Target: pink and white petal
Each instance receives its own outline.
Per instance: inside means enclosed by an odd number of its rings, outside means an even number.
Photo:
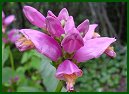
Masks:
[[[58,18],[60,21],[63,20],[67,21],[68,17],[69,19],[69,14],[66,8],[63,8],[58,15]]]
[[[83,46],[84,46],[83,38],[82,37],[79,32],[76,28],[74,28],[65,36],[66,37],[62,40],[61,45],[66,52],[71,53],[72,53],[79,49]]]
[[[81,23],[77,28],[78,31],[80,32],[84,32],[84,33],[88,32],[89,28],[89,20],[87,19]]]
[[[104,51],[108,48],[110,44],[116,41],[116,39],[115,38],[101,37],[102,38],[98,38],[87,40],[82,48],[81,48],[75,53],[74,58],[75,59],[79,62],[84,62],[91,59],[96,58],[97,58],[104,53]]]
[[[47,13],[47,16],[51,16],[55,18],[57,18],[52,11],[49,10]]]
[[[70,16],[66,22],[64,27],[65,33],[67,33],[71,31],[71,29],[75,28],[75,25],[74,20],[72,16]]]
[[[6,26],[10,24],[15,20],[15,16],[13,15],[9,15],[11,16],[6,17],[4,21],[4,23]]]
[[[88,31],[85,35],[83,39],[85,41],[92,38],[95,30],[98,25],[99,24],[92,24],[90,25],[89,26],[89,30]]]
[[[60,37],[62,33],[63,35],[65,32],[59,20],[56,18],[49,16],[47,17],[46,18],[47,29],[51,36],[52,35],[54,37]]]
[[[40,28],[46,28],[45,17],[38,11],[34,8],[29,6],[24,6],[23,10],[24,14],[29,21],[34,25]]]
[[[112,49],[106,49],[105,52],[106,55],[112,58],[116,57],[116,54],[114,50]]]
[[[75,64],[69,60],[66,60],[62,62],[58,67],[56,73],[56,77],[61,80],[65,80],[64,75],[67,74],[69,75],[74,73],[74,75],[75,73],[77,77],[83,76],[82,75],[83,73],[81,69],[78,68],[76,64]]]
[[[30,29],[21,29],[20,31],[27,39],[32,41],[35,46],[36,50],[42,54],[43,54],[49,58],[54,61],[57,61],[60,57],[62,54],[60,45],[52,38],[49,36],[39,31]]]

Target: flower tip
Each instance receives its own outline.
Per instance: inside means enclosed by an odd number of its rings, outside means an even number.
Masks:
[[[55,18],[57,17],[53,14],[53,12],[49,10],[48,9],[47,16],[51,16]]]
[[[34,7],[29,6],[25,6],[24,5],[23,10],[32,9]]]
[[[23,9],[24,14],[27,10],[29,10],[33,8],[29,6],[24,6]]]
[[[89,23],[89,19],[87,19],[84,21]]]
[[[115,58],[116,56],[116,54],[114,50],[114,47],[109,46],[105,51],[106,55],[112,58]]]
[[[63,8],[62,11],[69,11],[65,8]]]

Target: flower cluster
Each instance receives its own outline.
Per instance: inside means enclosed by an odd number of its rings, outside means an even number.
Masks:
[[[29,6],[24,6],[23,10],[24,14],[29,21],[29,22],[38,27],[41,28],[42,32],[40,31],[35,30],[31,29],[22,29],[18,31],[21,33],[21,37],[15,42],[16,46],[19,50],[20,51],[25,51],[30,49],[34,49],[36,50],[50,59],[57,65],[56,77],[57,79],[66,81],[67,87],[67,91],[74,91],[74,87],[75,81],[78,77],[81,77],[83,73],[81,69],[80,70],[76,63],[85,62],[93,58],[97,58],[104,53],[111,57],[115,57],[116,55],[112,46],[109,46],[117,39],[113,38],[105,37],[101,37],[97,32],[96,34],[95,30],[98,25],[96,24],[90,24],[88,19],[84,20],[80,25],[76,26],[75,25],[73,17],[69,15],[69,14],[66,8],[63,8],[57,16],[52,13],[52,11],[48,11],[46,17],[44,16],[34,8]]]
[[[21,36],[18,35],[18,31],[14,28],[10,30],[9,29],[7,33],[6,30],[7,32],[7,28],[13,21],[17,20],[16,19],[14,15],[10,15],[6,17],[5,16],[4,12],[2,10],[2,31],[3,35],[6,35],[2,37],[3,42],[5,43],[12,42],[10,43],[15,43],[15,41]],[[6,37],[5,38],[5,36],[6,36]]]
[[[5,33],[5,31],[8,25],[9,25],[15,20],[15,16],[13,15],[11,15],[7,17],[6,18],[4,12],[2,10],[2,32]]]

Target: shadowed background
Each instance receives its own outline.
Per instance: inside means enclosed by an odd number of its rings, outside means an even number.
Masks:
[[[96,32],[98,32],[101,36],[105,36],[114,37],[118,40],[113,45],[115,49],[117,56],[116,58],[112,59],[103,54],[99,59],[94,59],[82,64],[80,64],[80,68],[82,68],[84,72],[84,75],[76,81],[76,85],[75,86],[76,90],[81,92],[88,91],[93,91],[91,92],[98,91],[98,92],[105,91],[127,91],[127,38],[127,3],[123,2],[112,3],[112,2],[108,3],[88,2],[77,2],[61,3],[63,2],[57,3],[50,3],[44,2],[46,3],[37,2],[31,3],[33,2],[27,2],[23,3],[19,2],[16,3],[12,2],[9,3],[7,2],[3,3],[2,2],[3,10],[6,15],[14,14],[16,17],[16,21],[8,27],[8,30],[12,28],[18,28],[16,29],[27,28],[32,28],[37,29],[35,26],[31,25],[27,19],[25,17],[22,11],[23,6],[25,5],[29,5],[36,8],[38,10],[45,16],[47,15],[47,11],[50,10],[56,15],[58,15],[59,11],[64,7],[68,9],[70,16],[71,14],[74,18],[76,25],[79,25],[83,20],[88,19],[89,19],[90,23],[97,23],[98,25]],[[25,62],[31,62],[32,58],[30,54],[34,53],[30,51],[28,52],[22,53],[18,52],[14,45],[11,46],[11,47],[13,54],[15,66],[16,71],[21,65],[24,70],[25,71],[20,73],[25,77],[21,79],[19,75],[19,81],[12,91],[23,91],[36,90],[33,92],[40,91],[36,89],[39,89],[43,91],[48,91],[46,83],[42,82],[43,78],[40,73],[37,73],[38,65],[35,69],[35,64],[28,68],[29,64]],[[3,90],[3,91],[7,91],[11,88],[12,90],[12,87],[6,85],[10,79],[10,78],[3,82],[3,80],[2,80]],[[7,59],[4,63],[4,68],[6,67],[10,67],[9,59]],[[40,62],[39,58],[34,60],[38,60],[34,62]],[[7,76],[6,74],[4,78],[2,73],[2,79],[6,78]],[[39,81],[36,85],[35,84],[34,86],[35,82]],[[28,90],[24,88],[27,86]],[[31,82],[28,81],[29,78]],[[21,83],[26,83],[24,84],[19,84]],[[48,84],[50,84],[49,81]],[[27,80],[24,79],[26,78]],[[36,80],[33,79],[35,78]],[[42,80],[39,79],[41,78]]]

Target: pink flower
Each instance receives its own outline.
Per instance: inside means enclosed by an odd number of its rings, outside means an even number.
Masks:
[[[7,35],[8,35],[8,40],[13,43],[15,43],[15,42],[19,37],[20,39],[20,35],[18,33],[20,32],[16,29],[13,29],[9,31]]]
[[[40,28],[46,29],[46,24],[45,20],[46,18],[39,12],[34,8],[29,6],[24,6],[23,11],[27,19],[34,25]]]
[[[80,33],[83,33],[82,37],[83,36],[84,38],[85,34],[86,33],[87,33],[89,29],[89,20],[87,19],[79,25],[78,24],[77,29]],[[64,27],[65,32],[68,33],[71,29],[75,28],[75,25],[74,20],[72,16],[68,16],[70,17],[68,18],[66,23]]]
[[[64,8],[59,12],[58,16],[55,16],[52,11],[49,10],[47,14],[47,16],[51,16],[59,20],[62,26],[64,27],[66,22],[67,22],[68,18],[69,18],[69,14],[66,8]]]
[[[89,28],[85,35],[83,39],[85,41],[89,39],[92,39],[94,36],[95,30],[98,25],[96,24],[93,24],[89,25]]]
[[[55,16],[52,11],[49,10],[47,14],[47,16],[51,16],[58,19],[60,21],[67,21],[69,17],[69,14],[66,8],[64,8],[59,12],[58,16]]]
[[[81,23],[77,28],[77,30],[81,33],[82,33],[83,38],[88,31],[89,27],[89,20],[87,19]]]
[[[76,64],[75,64],[69,60],[66,60],[62,62],[58,67],[56,72],[56,76],[59,80],[63,80],[66,81],[67,87],[67,91],[73,91],[74,89],[75,80],[79,77],[81,77],[83,73],[81,69],[78,68]]]
[[[70,16],[64,26],[64,29],[66,34],[70,32],[71,31],[73,31],[71,29],[75,28],[75,25],[74,20],[72,16]]]
[[[61,45],[64,49],[66,52],[71,53],[75,52],[77,50],[83,46],[84,46],[83,38],[82,37],[79,32],[76,28],[72,28],[74,29],[70,29],[72,30],[70,31],[69,32],[64,38],[61,43]]]
[[[51,37],[39,31],[30,29],[22,29],[18,32],[21,32],[23,36],[16,41],[16,47],[21,51],[23,51],[34,48],[40,53],[43,54],[49,58],[54,61],[57,61],[62,54],[60,45]]]
[[[113,49],[110,45],[117,40],[114,38],[105,37],[101,37],[98,33],[95,32],[95,30],[98,25],[96,24],[89,24],[89,20],[87,19],[80,24],[76,28],[74,20],[72,16],[69,16],[68,12],[66,8],[63,8],[58,15],[59,16],[55,16],[51,11],[48,11],[46,19],[40,12],[39,12],[35,9],[29,6],[24,6],[23,11],[28,20],[34,25],[46,30],[47,31],[47,35],[39,31],[30,29],[22,29],[18,31],[21,33],[21,37],[17,39],[15,43],[17,48],[21,51],[25,51],[31,49],[35,49],[40,53],[46,56],[52,60],[53,61],[57,62],[57,67],[56,76],[59,80],[63,80],[66,81],[67,87],[67,91],[69,92],[74,91],[74,87],[75,81],[78,77],[81,77],[83,73],[81,69],[80,70],[76,64],[76,63],[83,62],[94,58],[98,58],[100,56],[104,53],[111,57],[115,57],[117,55],[116,54]],[[2,19],[4,18],[4,14],[2,14]],[[13,35],[10,31],[10,37]],[[75,63],[72,62],[77,62]]]
[[[66,8],[63,8],[60,12],[58,16],[58,18],[60,21],[65,20],[66,22],[69,17],[69,14]]]
[[[117,40],[113,38],[103,37],[99,37],[101,38],[96,38],[87,40],[84,45],[83,47],[82,47],[78,50],[76,52],[74,56],[74,60],[75,59],[79,62],[84,62],[93,58],[97,58],[104,53],[107,48],[108,48],[110,44],[116,41]]]
[[[61,25],[60,21],[58,19],[51,16],[50,16],[46,17],[47,30],[50,34],[51,35],[54,37],[60,37],[62,33],[63,34],[64,34],[64,30],[62,26]]]
[[[66,34],[64,38],[61,43],[61,45],[64,49],[65,51],[71,54],[72,53],[76,51],[82,47],[84,46],[84,42],[82,37],[80,33],[83,32],[84,33],[83,37],[88,30],[89,25],[89,21],[87,20],[86,20],[78,26],[78,27],[76,30],[74,20],[72,16],[70,16],[67,21],[64,27],[64,28]]]
[[[57,18],[53,13],[53,12],[49,10],[47,13],[47,16],[51,16],[52,17]]]
[[[101,37],[98,33],[95,32],[95,30],[98,25],[96,24],[91,24],[89,27],[89,29],[87,33],[86,33],[84,38],[83,39],[85,43],[87,40]],[[111,57],[115,57],[116,56],[116,52],[115,54],[113,47],[110,47],[110,44],[108,48],[107,46],[107,49],[103,52],[106,54]]]
[[[15,16],[14,15],[10,15],[5,18],[5,15],[3,11],[2,12],[2,32],[5,33],[5,31],[8,25],[9,25],[15,20]]]
[[[113,47],[109,46],[105,51],[104,53],[110,57],[112,58],[116,57],[116,54]]]

